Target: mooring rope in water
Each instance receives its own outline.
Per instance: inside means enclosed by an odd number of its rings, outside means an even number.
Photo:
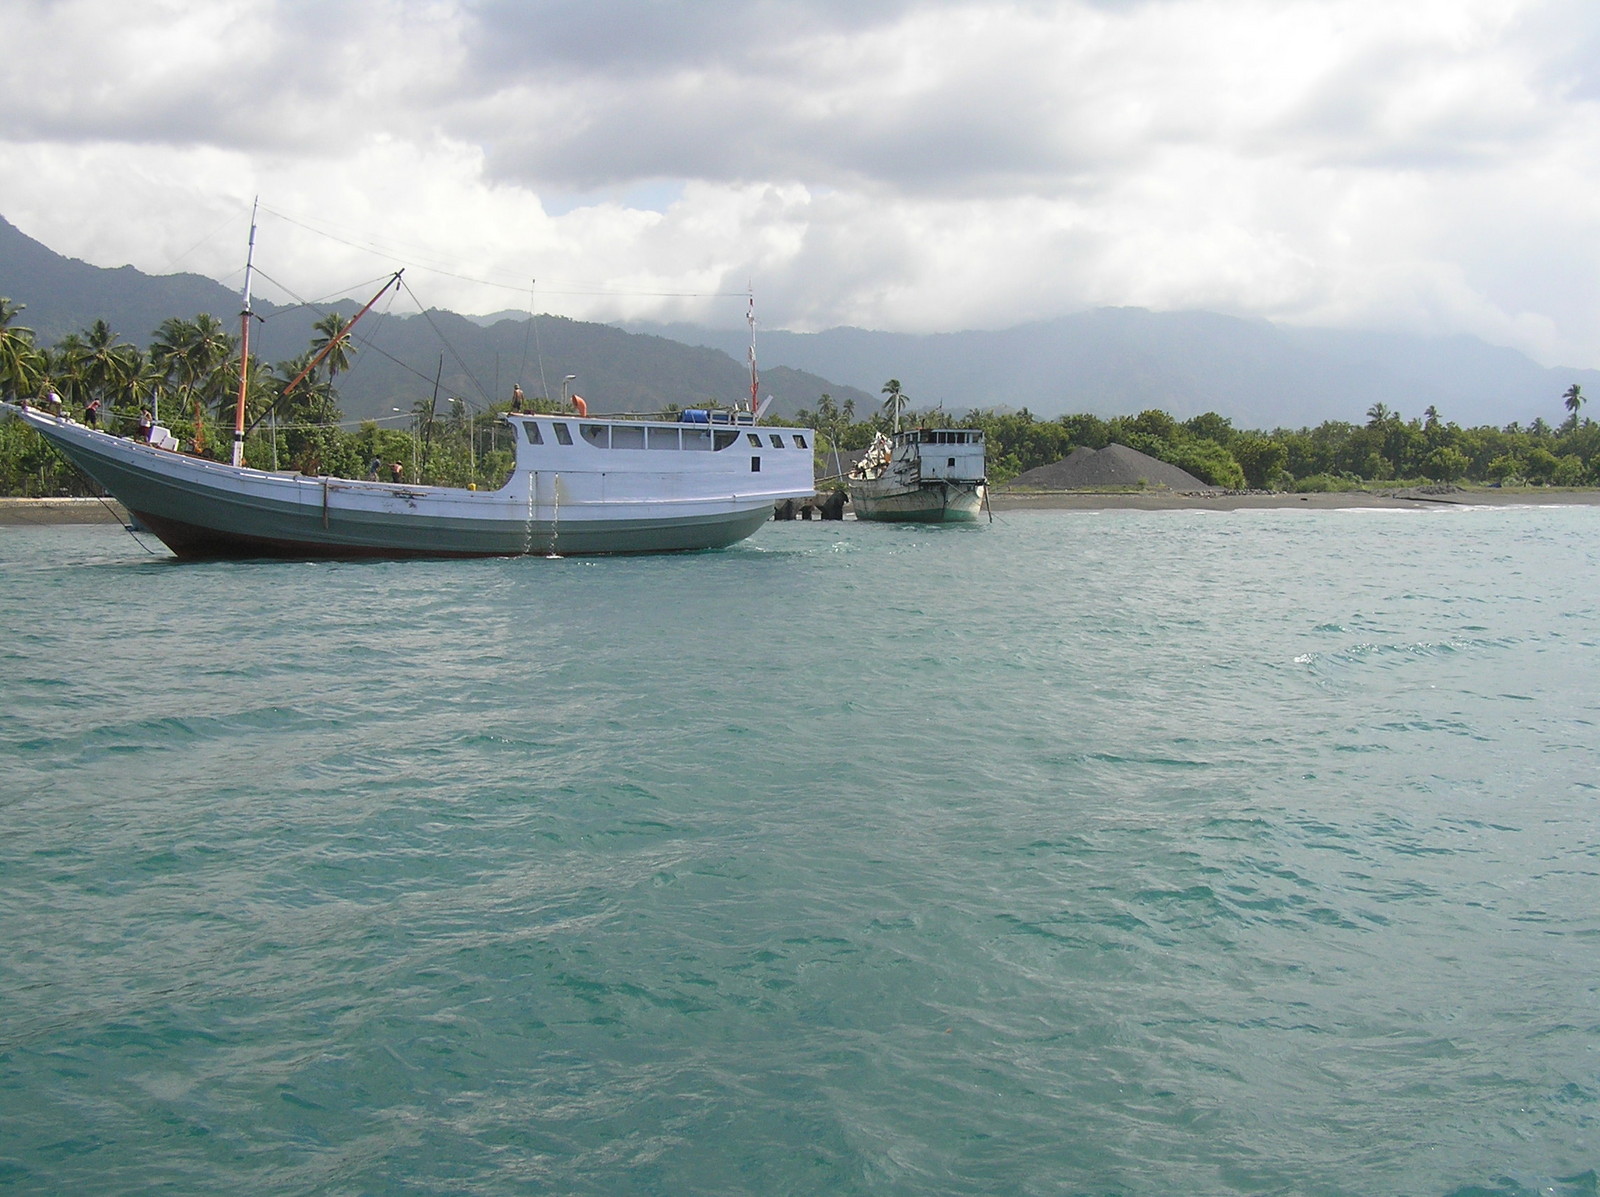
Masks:
[[[108,500],[107,495],[95,496],[101,504],[130,537],[143,549],[150,555],[157,555],[156,550],[150,548],[139,536],[133,522],[124,522],[117,509]],[[128,512],[129,519],[134,521],[137,517]]]

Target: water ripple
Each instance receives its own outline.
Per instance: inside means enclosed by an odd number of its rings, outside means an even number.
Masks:
[[[1600,666],[1590,508],[1378,518],[1360,513],[1036,513],[962,530],[776,523],[736,551],[661,559],[180,566],[151,560],[113,529],[23,530],[0,560],[6,706],[0,904],[9,950],[0,960],[0,1185],[30,1191],[1035,1193],[1594,1193],[1600,843],[1593,821]]]

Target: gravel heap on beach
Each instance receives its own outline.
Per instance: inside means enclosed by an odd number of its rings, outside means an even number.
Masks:
[[[1064,459],[1023,473],[1006,485],[1010,488],[1033,488],[1053,490],[1083,490],[1129,488],[1166,489],[1179,492],[1202,493],[1217,490],[1182,469],[1120,444],[1113,444],[1098,451],[1080,446]]]

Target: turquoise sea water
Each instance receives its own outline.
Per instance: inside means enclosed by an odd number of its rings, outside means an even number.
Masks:
[[[353,564],[177,564],[107,526],[0,531],[0,1189],[22,1193],[1103,1194],[1594,1194],[1600,1157],[1600,508],[1035,514],[971,528],[775,523],[735,550],[686,557]]]

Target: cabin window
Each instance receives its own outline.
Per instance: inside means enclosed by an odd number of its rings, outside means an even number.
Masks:
[[[947,459],[947,466],[953,468],[956,464],[956,459],[953,457]]]
[[[799,434],[794,434],[793,440],[796,448],[804,449],[808,447],[807,443],[804,437]]]
[[[718,430],[714,433],[715,443],[714,448],[719,451],[731,446],[737,442],[738,434],[731,431]]]
[[[521,423],[523,430],[529,443],[538,445],[543,443],[542,433],[537,423],[530,421]]]
[[[776,434],[769,434],[769,440],[773,448],[781,449],[783,446],[782,437]]]
[[[709,429],[685,427],[682,432],[682,446],[683,450],[710,451],[712,447],[711,433]]]
[[[749,444],[753,447],[761,447],[760,436],[750,432],[747,436]]]
[[[555,423],[552,425],[556,438],[557,442],[563,445],[571,445],[573,442],[568,426],[563,423]]]
[[[589,444],[602,449],[609,447],[608,426],[593,424],[580,425],[580,433]]]
[[[761,468],[761,457],[757,455],[751,457],[751,472],[760,472]]]
[[[647,427],[645,431],[647,436],[646,447],[653,450],[677,450],[680,446],[678,428]]]
[[[633,449],[642,450],[645,446],[645,428],[641,425],[619,425],[611,426],[611,449]]]

